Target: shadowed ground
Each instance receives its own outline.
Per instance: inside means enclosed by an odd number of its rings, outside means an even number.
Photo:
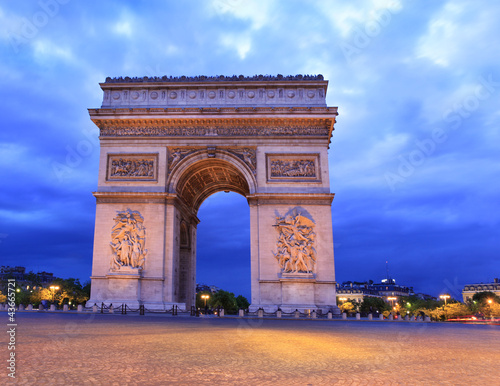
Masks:
[[[0,375],[0,383],[17,384],[93,385],[240,384],[268,385],[375,384],[497,384],[500,380],[500,326],[453,325],[436,323],[380,322],[234,319],[176,317],[160,315],[142,316],[137,315],[30,313],[18,312],[17,317],[16,382],[9,381],[5,366]],[[6,345],[2,344],[2,363],[9,357]],[[7,323],[7,313],[0,313],[0,317]]]

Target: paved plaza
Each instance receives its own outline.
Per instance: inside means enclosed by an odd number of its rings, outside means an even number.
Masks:
[[[20,312],[16,315],[18,325],[16,339],[16,380],[10,380],[3,365],[0,384],[43,385],[116,385],[223,384],[250,385],[397,384],[500,384],[500,327],[484,325],[455,325],[438,323],[320,320],[288,320],[176,317],[161,315],[72,314],[28,312]],[[7,325],[7,315],[2,312],[0,316]],[[7,359],[6,344],[1,354]]]

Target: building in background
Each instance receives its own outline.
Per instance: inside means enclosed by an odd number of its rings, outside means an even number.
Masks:
[[[416,294],[413,291],[413,287],[409,287],[396,284],[395,279],[384,279],[379,283],[373,283],[373,281],[363,282],[354,282],[350,281],[344,282],[340,285],[337,284],[337,300],[341,303],[348,301],[362,302],[365,297],[374,297],[383,298],[386,302],[391,303],[390,298],[398,298],[402,296],[412,296]]]
[[[36,273],[31,271],[27,273],[25,267],[19,266],[12,267],[8,266],[0,266],[0,280],[15,279],[18,286],[22,287],[28,283],[30,285],[36,282],[45,287],[55,279],[53,273],[46,272],[44,271]]]
[[[499,279],[496,277],[492,283],[468,284],[464,286],[464,289],[462,290],[463,302],[471,301],[474,295],[475,294],[481,292],[492,292],[498,296],[500,296],[500,286]]]
[[[197,283],[196,286],[196,293],[205,292],[215,293],[219,291],[221,289],[213,285],[210,286],[205,284],[201,284]]]

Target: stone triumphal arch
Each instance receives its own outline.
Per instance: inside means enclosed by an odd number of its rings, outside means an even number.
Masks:
[[[327,81],[321,76],[277,76],[110,78],[100,85],[103,91],[102,107],[89,109],[91,119],[99,127],[101,148],[96,207],[96,219],[90,304],[99,303],[128,304],[131,308],[143,304],[150,309],[170,309],[174,304],[184,308],[194,304],[195,284],[197,210],[207,197],[218,191],[234,191],[246,197],[250,206],[251,250],[251,309],[273,310],[336,309],[336,300],[331,209],[333,196],[330,192],[327,152],[338,109],[326,105]]]

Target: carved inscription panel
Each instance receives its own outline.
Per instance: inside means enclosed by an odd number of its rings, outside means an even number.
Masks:
[[[146,153],[148,154],[108,154],[107,167],[107,181],[129,181],[133,180],[150,181],[157,181],[158,154]]]
[[[321,182],[321,179],[319,163],[319,154],[266,154],[267,170],[267,176],[268,182]]]

